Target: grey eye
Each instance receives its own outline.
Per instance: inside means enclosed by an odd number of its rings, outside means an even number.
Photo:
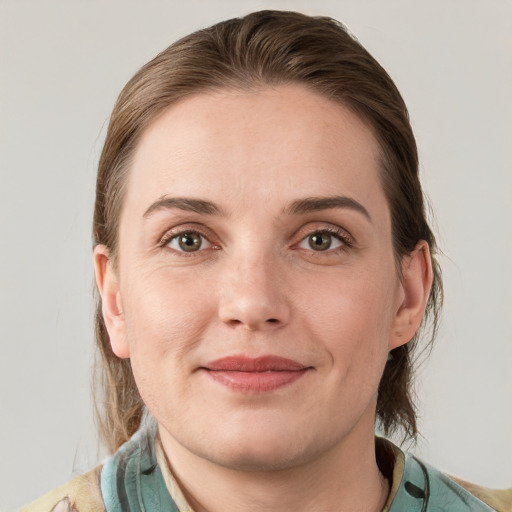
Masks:
[[[303,238],[299,245],[300,249],[305,249],[312,250],[316,252],[321,252],[336,249],[345,245],[347,245],[347,242],[341,238],[341,235],[331,234],[330,232],[322,231],[316,231]]]
[[[315,233],[311,235],[307,236],[309,247],[316,251],[324,251],[330,248],[332,244],[332,236],[328,234],[324,233]]]
[[[195,252],[206,248],[210,246],[210,244],[206,238],[200,234],[196,232],[184,232],[172,238],[167,246],[177,251],[184,252]]]

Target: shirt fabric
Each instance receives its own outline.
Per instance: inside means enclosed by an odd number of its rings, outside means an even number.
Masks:
[[[23,512],[194,512],[184,496],[169,467],[157,431],[156,422],[141,429],[111,457],[102,466],[76,478],[67,484],[53,491],[21,510]],[[403,452],[390,442],[381,438],[376,442],[394,457],[390,493],[382,512],[512,512],[512,490],[495,491],[454,479],[407,453]]]

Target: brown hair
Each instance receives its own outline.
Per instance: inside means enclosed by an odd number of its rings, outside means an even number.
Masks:
[[[223,88],[247,89],[267,85],[298,83],[352,109],[373,129],[381,148],[382,185],[391,209],[393,245],[398,268],[404,255],[410,254],[421,239],[429,243],[434,269],[434,280],[424,320],[431,319],[431,343],[435,334],[442,298],[440,271],[435,258],[436,242],[426,218],[424,201],[419,180],[417,148],[404,101],[389,75],[338,21],[324,17],[310,17],[299,13],[279,11],[262,11],[226,21],[186,36],[169,47],[140,69],[122,90],[112,113],[98,169],[93,234],[95,244],[105,244],[115,265],[117,254],[118,225],[130,160],[142,132],[161,111],[183,98],[207,90]],[[113,452],[137,430],[145,410],[133,377],[129,360],[118,358],[113,354],[101,312],[101,301],[98,296],[96,316],[96,338],[100,356],[97,367],[95,391],[100,434]],[[415,406],[412,399],[413,353],[418,341],[418,333],[412,341],[392,351],[379,386],[377,416],[382,430],[388,434],[401,429],[407,437],[415,437],[417,433]]]

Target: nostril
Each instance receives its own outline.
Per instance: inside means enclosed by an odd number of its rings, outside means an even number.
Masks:
[[[272,323],[278,323],[279,321],[280,320],[273,318],[269,318],[271,319],[267,319],[267,322]]]

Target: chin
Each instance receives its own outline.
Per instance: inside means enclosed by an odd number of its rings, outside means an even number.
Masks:
[[[299,453],[296,448],[292,453],[288,450],[280,449],[272,446],[270,450],[268,446],[252,446],[246,448],[232,447],[217,451],[215,453],[203,454],[203,457],[211,459],[209,460],[216,464],[233,470],[247,472],[269,472],[280,471],[297,467],[303,464],[307,458],[303,453]]]
[[[257,428],[250,429],[246,427],[244,431],[233,432],[228,431],[217,438],[217,442],[213,445],[198,447],[202,453],[195,453],[216,464],[235,470],[249,472],[259,472],[280,471],[297,467],[319,456],[326,449],[325,438],[316,442],[312,439],[305,439],[285,429],[276,430]]]

